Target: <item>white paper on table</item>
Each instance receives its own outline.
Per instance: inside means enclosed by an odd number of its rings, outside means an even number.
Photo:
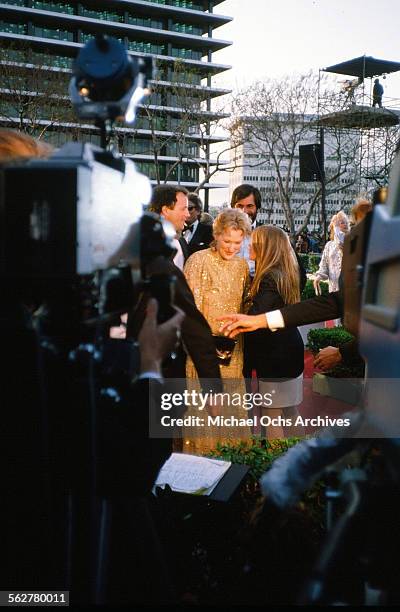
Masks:
[[[231,462],[185,454],[172,453],[161,469],[154,486],[165,486],[167,483],[173,491],[185,493],[198,493],[209,494],[231,466]]]

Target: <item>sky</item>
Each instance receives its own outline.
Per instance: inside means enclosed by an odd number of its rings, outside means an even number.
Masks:
[[[365,54],[374,58],[400,62],[400,0],[226,0],[215,7],[214,12],[233,17],[233,22],[213,30],[213,37],[233,42],[231,46],[213,54],[213,62],[231,65],[232,69],[213,77],[213,85],[236,91],[259,79],[268,78],[277,78],[287,75],[304,74],[311,70],[315,71]],[[400,108],[400,71],[387,76],[385,80],[381,79],[384,90],[383,105]],[[219,205],[229,198],[228,189],[218,189],[211,192],[211,205]],[[332,75],[333,82],[351,77]],[[228,182],[227,174],[221,174],[218,182]]]

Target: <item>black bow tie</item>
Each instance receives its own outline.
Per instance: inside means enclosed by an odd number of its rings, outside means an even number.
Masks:
[[[187,225],[187,223],[184,227],[184,231],[183,229],[184,232],[189,230],[191,233],[193,229],[193,224],[191,225]]]

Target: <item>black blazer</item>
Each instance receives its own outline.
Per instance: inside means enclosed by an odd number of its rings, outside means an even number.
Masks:
[[[244,376],[249,379],[252,370],[256,369],[258,378],[295,378],[303,372],[304,366],[304,345],[300,334],[297,328],[286,328],[275,332],[263,329],[248,333],[244,335]],[[248,314],[255,315],[282,308],[284,306],[284,302],[279,292],[275,281],[269,272],[263,278]]]
[[[189,252],[189,256],[195,252],[208,248],[213,239],[213,231],[212,226],[204,223],[199,222],[195,232],[192,237],[190,241],[187,245]]]

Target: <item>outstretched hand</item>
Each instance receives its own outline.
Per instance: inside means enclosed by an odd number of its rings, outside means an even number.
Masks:
[[[265,314],[256,315],[234,314],[230,314],[218,318],[218,320],[223,322],[220,332],[232,338],[243,332],[250,332],[262,328],[268,328]]]

